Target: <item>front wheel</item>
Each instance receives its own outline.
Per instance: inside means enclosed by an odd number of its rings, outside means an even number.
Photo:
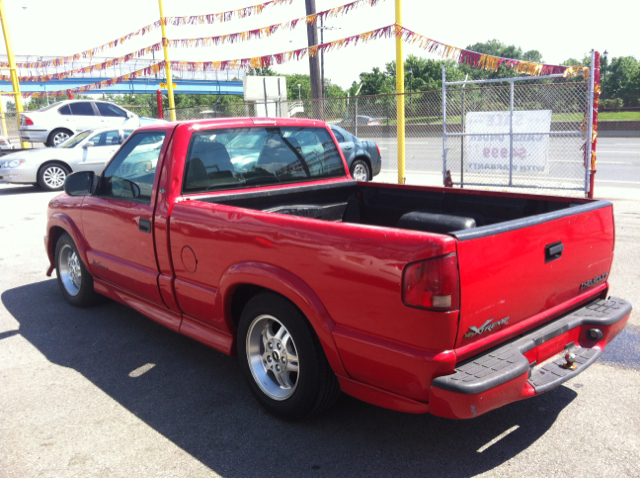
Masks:
[[[55,259],[57,278],[59,286],[63,295],[68,302],[74,306],[83,307],[89,306],[95,304],[99,298],[98,294],[94,292],[93,279],[83,263],[72,239],[66,232],[58,239],[55,252]]]
[[[40,187],[46,191],[57,191],[62,190],[67,176],[69,175],[69,170],[68,168],[57,163],[52,163],[44,166],[39,170],[37,180]]]
[[[338,381],[328,363],[318,339],[307,320],[294,305],[285,299],[273,293],[261,293],[250,300],[245,307],[240,318],[238,334],[238,354],[244,374],[253,395],[268,412],[284,419],[299,420],[318,414],[333,404],[339,395]]]
[[[352,164],[350,171],[353,179],[357,181],[371,181],[371,175],[369,167],[365,161],[361,160],[355,160]]]

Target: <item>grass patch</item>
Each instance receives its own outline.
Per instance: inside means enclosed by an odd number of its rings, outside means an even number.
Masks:
[[[619,120],[617,121],[634,120],[640,120],[640,111],[625,111],[623,112],[607,112],[599,113],[598,117],[599,121],[614,121]]]

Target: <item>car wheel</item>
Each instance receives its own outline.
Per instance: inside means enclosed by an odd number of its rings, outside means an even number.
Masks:
[[[333,404],[337,398],[340,391],[337,379],[330,367],[317,337],[307,320],[293,304],[278,295],[270,293],[262,293],[249,300],[241,315],[238,332],[238,354],[244,374],[253,395],[269,413],[287,420],[299,420],[318,414]]]
[[[93,279],[83,263],[72,239],[66,232],[58,240],[56,244],[55,255],[56,270],[58,283],[64,298],[71,304],[78,307],[86,307],[94,304],[98,301],[99,296],[94,290]]]
[[[38,185],[46,191],[55,191],[62,190],[66,178],[69,174],[69,168],[57,163],[51,163],[43,166],[38,173]]]
[[[356,181],[371,181],[371,175],[369,167],[365,161],[361,160],[355,160],[352,164],[350,169],[351,175]]]
[[[54,147],[65,141],[70,138],[73,134],[71,131],[63,128],[59,128],[52,131],[49,137],[47,142],[47,146]]]

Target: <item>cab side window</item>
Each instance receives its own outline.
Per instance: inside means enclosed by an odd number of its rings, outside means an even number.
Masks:
[[[133,135],[131,139],[116,155],[104,172],[100,184],[100,195],[105,197],[120,198],[128,200],[134,199],[145,204],[150,204],[153,185],[160,153],[167,133],[162,132],[144,132]]]

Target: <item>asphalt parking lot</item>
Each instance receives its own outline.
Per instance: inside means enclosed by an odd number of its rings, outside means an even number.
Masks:
[[[61,298],[55,278],[46,278],[47,261],[42,242],[46,220],[46,204],[55,194],[41,192],[38,188],[0,185],[0,268],[0,438],[0,476],[44,476],[289,476],[312,477],[339,476],[612,476],[640,477],[640,250],[640,196],[634,189],[604,188],[595,191],[614,200],[617,227],[615,261],[610,281],[612,294],[626,299],[636,306],[629,325],[598,362],[581,375],[542,396],[513,404],[470,421],[452,421],[426,415],[417,416],[385,410],[345,396],[326,414],[304,423],[286,423],[268,416],[251,397],[241,375],[237,361],[172,332],[111,300],[91,309],[74,309]]]

